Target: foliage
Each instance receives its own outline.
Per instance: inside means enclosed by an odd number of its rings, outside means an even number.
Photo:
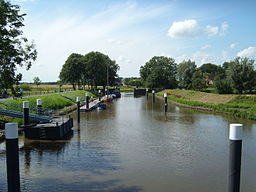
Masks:
[[[117,72],[119,70],[119,66],[117,65],[115,61],[111,60],[108,56],[99,52],[91,52],[87,54],[86,54],[84,59],[85,63],[84,68],[84,79],[87,80],[87,84],[96,87],[102,85],[105,89],[105,86],[109,85],[111,86],[115,84],[115,79],[118,77]]]
[[[255,88],[256,82],[256,73],[254,69],[254,60],[251,60],[247,58],[241,58],[237,57],[228,68],[228,77],[231,81],[233,87],[236,91],[237,92],[241,94],[243,91],[247,91],[252,92],[253,88]]]
[[[174,59],[168,57],[160,56],[156,56],[152,58],[143,66],[141,66],[140,70],[140,74],[141,78],[147,87],[154,88],[175,88],[177,85],[176,76],[177,68],[177,64],[176,64]]]
[[[37,52],[33,43],[28,43],[28,39],[22,36],[23,34],[21,27],[23,27],[24,17],[27,14],[20,14],[20,9],[18,5],[12,5],[9,1],[2,0],[0,3],[0,47],[0,89],[6,89],[11,88],[14,93],[13,85],[18,83],[22,78],[22,74],[16,73],[18,65],[20,67],[25,66],[27,70],[31,67],[33,61],[36,60]]]
[[[229,94],[233,93],[233,91],[232,87],[231,82],[226,79],[224,79],[216,78],[215,82],[215,86],[218,93],[221,94]]]
[[[38,85],[37,86],[41,84],[42,81],[41,81],[39,77],[35,77],[33,78],[34,84]]]
[[[68,58],[62,68],[59,77],[62,83],[69,83],[73,85],[73,89],[75,90],[76,85],[83,85],[84,89],[86,84],[93,87],[102,86],[104,87],[108,85],[114,85],[117,78],[118,77],[117,72],[119,70],[119,66],[106,55],[99,52],[91,52],[83,56],[80,54],[72,53]]]
[[[131,78],[126,78],[124,79],[124,83],[127,85],[134,86],[138,87],[143,85],[141,78],[135,77],[129,77]]]
[[[83,69],[83,55],[75,53],[72,53],[65,62],[65,63],[62,68],[59,77],[62,82],[73,84],[72,85],[74,90],[76,89],[75,85],[80,83],[79,82],[81,78],[81,72]]]
[[[215,112],[218,112],[227,114],[239,117],[256,120],[256,96],[235,96],[232,100],[228,102],[223,104],[205,103],[206,102],[191,101],[187,99],[177,95],[170,95],[170,92],[168,98],[168,99],[178,103],[183,104],[188,106],[192,106],[192,108],[196,108],[196,109],[208,111],[211,110]],[[219,95],[221,98],[221,95],[214,94],[218,97]],[[163,96],[163,94],[159,93],[157,94]]]
[[[192,88],[195,90],[201,91],[207,87],[206,84],[206,82],[204,74],[199,68],[194,74],[192,80]]]
[[[192,87],[192,79],[194,72],[195,74],[196,69],[196,65],[194,61],[188,60],[189,61],[184,61],[178,65],[177,71],[177,75],[179,82],[179,86],[180,88],[191,89]]]
[[[29,86],[31,85],[26,84],[22,84],[18,86],[24,90],[22,91],[31,91],[33,89]]]

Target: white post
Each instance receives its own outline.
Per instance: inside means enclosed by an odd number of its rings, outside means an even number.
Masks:
[[[240,182],[241,164],[242,144],[242,133],[243,125],[241,124],[230,124],[230,130],[229,135],[230,145],[229,164],[229,177],[228,188],[228,192],[239,192],[240,190]]]

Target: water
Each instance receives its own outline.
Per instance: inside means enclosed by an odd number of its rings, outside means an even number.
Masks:
[[[220,192],[227,191],[228,151],[229,147],[228,132],[229,123],[244,123],[244,129],[241,184],[241,191],[256,191],[256,125],[254,121],[249,121],[208,113],[195,112],[191,110],[169,105],[167,114],[163,112],[164,106],[162,100],[158,99],[154,105],[144,97],[137,98],[123,94],[122,98],[110,104],[108,109],[104,111],[95,111],[87,113],[81,113],[81,124],[74,127],[74,134],[70,140],[54,141],[32,141],[20,136],[20,155],[21,187],[23,192],[63,191],[74,191],[78,192],[91,191],[103,192],[107,191],[122,192],[154,191],[193,192]],[[0,191],[6,191],[5,146],[3,142],[0,146]],[[76,122],[76,112],[71,114]]]

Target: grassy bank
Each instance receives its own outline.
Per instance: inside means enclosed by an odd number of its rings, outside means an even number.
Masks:
[[[30,108],[35,110],[31,110],[32,114],[34,112],[35,114],[36,110],[36,100],[38,99],[42,99],[42,101],[43,109],[52,110],[54,111],[59,110],[67,110],[72,107],[76,105],[77,104],[73,101],[62,96],[60,95],[64,95],[74,99],[77,97],[81,97],[81,101],[85,101],[85,97],[86,91],[71,91],[73,92],[68,92],[59,94],[49,95],[40,96],[24,98],[20,99],[20,98],[12,100],[4,101],[0,103],[0,108],[8,109],[9,110],[20,111],[24,110],[22,108],[23,101],[29,101]],[[22,120],[20,119],[13,118],[11,117],[1,116],[0,120],[3,122],[17,122],[20,124]],[[91,96],[95,97],[96,96],[88,92]]]
[[[168,99],[177,103],[181,104],[202,110],[210,110],[215,112],[219,112],[239,117],[256,120],[256,96],[248,96],[234,95],[230,94],[228,95],[224,95],[194,91],[186,90],[165,90],[158,93],[159,96],[163,96],[163,93],[167,92],[168,94]]]

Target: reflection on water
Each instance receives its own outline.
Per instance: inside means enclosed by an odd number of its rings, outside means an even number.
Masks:
[[[242,175],[241,187],[243,191],[251,191],[256,188],[255,180],[256,170],[256,154],[255,147],[256,127],[254,122],[229,117],[198,112],[188,109],[184,109],[169,104],[167,113],[164,113],[164,102],[158,98],[153,105],[151,98],[147,101],[145,97],[134,98],[130,95],[123,95],[123,97],[109,105],[107,110],[81,113],[81,124],[75,124],[73,136],[69,140],[53,141],[34,141],[20,138],[20,162],[22,191],[99,191],[107,191],[130,192],[144,191],[207,192],[219,192],[226,191],[227,186],[228,146],[228,124],[234,122],[244,123],[245,127],[243,144]],[[0,147],[0,191],[6,191],[5,149],[4,142]],[[72,115],[76,123],[76,111]]]

